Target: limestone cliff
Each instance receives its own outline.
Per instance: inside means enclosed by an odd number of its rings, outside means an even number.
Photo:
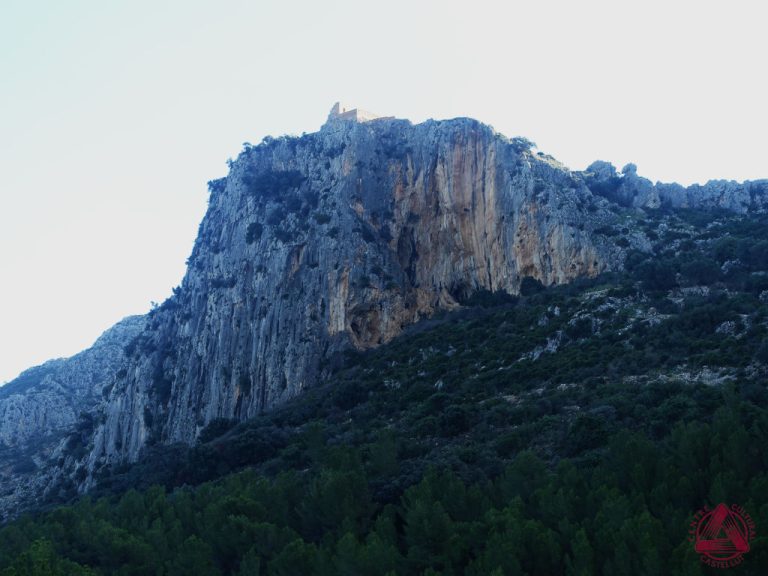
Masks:
[[[128,317],[108,330],[88,349],[70,358],[53,360],[24,372],[19,377],[0,388],[0,513],[1,517],[24,503],[26,499],[34,500],[51,474],[50,468],[55,466],[55,453],[64,449],[67,436],[79,425],[92,424],[93,415],[98,409],[125,360],[125,346],[144,329],[144,317]]]
[[[267,139],[258,146],[248,146],[232,164],[228,177],[210,183],[210,202],[182,284],[171,299],[150,315],[148,329],[137,339],[125,377],[114,387],[107,406],[105,423],[97,431],[88,467],[92,471],[107,462],[135,459],[146,442],[190,442],[213,417],[244,419],[300,393],[320,377],[337,352],[349,346],[366,349],[392,339],[405,327],[442,309],[450,309],[478,290],[517,292],[522,277],[531,276],[546,284],[565,282],[580,275],[593,275],[621,263],[621,248],[592,230],[617,220],[606,199],[592,194],[580,178],[547,156],[534,153],[525,139],[508,139],[475,120],[429,121],[415,126],[404,120],[383,119],[361,122],[332,117],[319,132],[296,138]]]
[[[668,184],[658,182],[654,185],[650,180],[637,176],[637,167],[633,164],[625,165],[620,175],[610,163],[599,161],[590,165],[582,175],[591,190],[622,206],[640,208],[679,208],[720,209],[738,213],[761,212],[768,209],[768,180],[747,181],[742,183],[723,180],[712,180],[703,185],[696,184],[686,187],[674,183]]]
[[[86,450],[61,450],[62,474],[86,491],[101,466],[137,460],[143,447],[153,443],[193,442],[200,430],[215,418],[245,419],[297,395],[326,375],[345,348],[370,348],[389,341],[406,327],[440,310],[455,308],[477,291],[517,292],[524,277],[532,277],[548,285],[621,267],[627,249],[649,250],[650,242],[641,227],[634,227],[626,211],[691,206],[739,211],[765,209],[768,190],[766,183],[711,183],[699,188],[649,183],[628,165],[620,176],[610,164],[594,163],[586,172],[572,172],[521,138],[508,139],[473,119],[429,121],[419,124],[336,108],[320,131],[300,137],[267,138],[258,146],[247,145],[224,178],[210,182],[210,200],[183,281],[166,302],[146,316],[146,324],[125,349],[125,364],[93,412],[94,431],[82,436]],[[621,239],[612,238],[605,230],[621,230]]]

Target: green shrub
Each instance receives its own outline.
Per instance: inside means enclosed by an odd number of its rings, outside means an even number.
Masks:
[[[531,296],[538,293],[542,292],[544,289],[544,287],[540,280],[534,278],[530,276],[527,276],[522,279],[520,286],[520,294],[523,296]]]
[[[243,177],[243,183],[250,194],[269,199],[279,198],[292,189],[298,188],[306,179],[301,173],[295,170],[279,171],[268,170],[261,173],[254,173],[253,169],[246,172]]]
[[[261,238],[263,231],[263,227],[260,223],[254,222],[248,225],[246,232],[246,243],[251,244],[257,241]]]

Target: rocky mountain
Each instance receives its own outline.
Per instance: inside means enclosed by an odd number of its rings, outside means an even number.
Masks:
[[[343,365],[317,385],[247,421],[212,420],[193,443],[147,445],[137,462],[102,469],[87,497],[77,498],[77,475],[56,485],[57,507],[0,527],[0,574],[34,574],[321,575],[522,574],[548,576],[564,574],[705,574],[689,532],[705,502],[737,502],[758,529],[768,523],[768,306],[768,215],[681,209],[638,210],[615,208],[624,221],[594,232],[625,245],[630,228],[645,230],[652,240],[651,251],[628,250],[623,269],[546,288],[527,279],[519,296],[477,291],[458,310],[444,311],[407,328],[388,344],[345,354]],[[768,547],[757,537],[738,572],[768,575]]]
[[[377,118],[336,107],[320,131],[298,137],[267,138],[258,146],[246,145],[225,178],[209,182],[210,200],[182,283],[165,303],[151,312],[125,349],[125,364],[108,389],[99,388],[100,376],[89,380],[106,399],[92,404],[93,421],[79,436],[86,448],[61,452],[61,468],[83,491],[92,486],[99,471],[110,465],[137,461],[143,449],[156,444],[193,443],[202,429],[216,419],[245,420],[281,404],[324,379],[340,363],[343,351],[368,349],[389,342],[409,326],[442,310],[453,310],[477,294],[502,292],[516,294],[526,285],[553,285],[622,268],[628,251],[651,252],[653,233],[638,223],[643,212],[690,207],[745,212],[766,209],[768,182],[712,182],[703,186],[653,185],[629,165],[619,173],[610,164],[597,162],[583,172],[573,172],[522,138],[508,138],[474,120],[464,118],[415,124],[394,118]],[[71,429],[73,417],[60,424]]]
[[[27,497],[34,498],[38,480],[44,482],[49,468],[55,465],[57,454],[66,449],[66,440],[82,419],[89,422],[108,394],[109,388],[126,359],[125,346],[141,333],[145,326],[145,319],[142,315],[126,318],[108,330],[88,349],[70,358],[53,360],[24,372],[19,377],[0,388],[0,470],[2,485],[0,496],[0,509],[6,512],[12,510]]]
[[[594,164],[584,173],[572,172],[549,156],[535,152],[526,139],[509,139],[473,119],[429,121],[417,125],[391,118],[362,121],[355,114],[331,115],[319,132],[298,137],[268,138],[258,146],[246,145],[225,178],[210,182],[210,201],[183,282],[172,298],[150,316],[148,327],[131,350],[128,370],[111,392],[104,422],[96,431],[87,467],[89,475],[105,464],[135,460],[146,443],[190,442],[214,418],[246,419],[299,394],[318,381],[339,352],[349,347],[365,349],[387,342],[408,326],[442,309],[452,309],[478,290],[516,293],[526,276],[549,286],[621,266],[626,248],[648,250],[651,243],[643,231],[630,229],[623,244],[599,232],[622,222],[616,207],[717,206],[740,211],[764,205],[766,183],[740,185],[715,183],[702,187],[651,185],[628,166],[619,176],[609,164]]]
[[[594,229],[619,221],[608,200],[591,193],[580,175],[570,172],[551,158],[535,154],[524,140],[510,140],[475,120],[429,121],[416,126],[405,120],[384,119],[365,122],[331,117],[319,132],[296,138],[267,139],[260,146],[246,146],[224,179],[211,182],[210,204],[189,262],[188,272],[176,294],[149,317],[149,324],[132,351],[128,371],[111,392],[104,425],[98,429],[89,465],[91,471],[108,462],[135,460],[147,442],[191,442],[212,418],[247,419],[312,387],[337,353],[349,347],[366,349],[389,341],[405,327],[442,309],[453,309],[477,290],[517,292],[524,277],[532,277],[546,285],[596,273],[621,264],[622,249]],[[648,241],[639,233],[631,241],[642,248]]]
[[[627,164],[619,174],[614,166],[606,162],[598,161],[590,165],[584,174],[587,183],[592,191],[603,196],[624,207],[649,208],[684,208],[719,209],[742,214],[750,212],[764,212],[768,206],[768,181],[764,180],[740,182],[720,180],[711,181],[703,185],[695,185],[684,187],[678,184],[651,183],[648,179],[638,176],[635,164]]]

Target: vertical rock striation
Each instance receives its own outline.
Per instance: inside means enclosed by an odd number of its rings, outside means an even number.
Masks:
[[[125,377],[112,389],[104,424],[97,430],[88,463],[91,472],[106,463],[136,459],[147,442],[192,442],[201,428],[216,417],[244,419],[296,395],[316,381],[336,353],[350,346],[363,349],[389,341],[406,326],[439,310],[454,308],[477,290],[517,292],[522,278],[532,276],[546,285],[592,275],[621,264],[621,248],[592,230],[616,219],[606,199],[592,194],[581,178],[547,156],[534,153],[525,139],[508,139],[472,119],[427,122],[417,125],[391,118],[360,122],[332,116],[319,132],[296,138],[267,139],[258,146],[248,146],[231,165],[228,177],[210,183],[210,201],[183,282],[172,298],[149,315],[147,328],[134,343]]]
[[[4,517],[18,509],[35,501],[51,474],[50,468],[54,467],[58,452],[62,451],[70,434],[79,426],[87,442],[95,423],[94,415],[98,410],[125,361],[125,346],[143,331],[145,324],[143,316],[136,316],[124,319],[104,333],[90,348],[70,358],[53,360],[24,372],[19,377],[0,388],[0,516]]]
[[[393,339],[406,327],[441,310],[454,308],[479,291],[517,293],[524,278],[533,277],[547,286],[621,267],[627,249],[649,250],[650,242],[630,211],[685,208],[720,209],[741,213],[768,209],[768,181],[737,183],[719,181],[687,188],[674,184],[652,184],[628,164],[619,174],[609,163],[596,162],[583,172],[572,172],[521,138],[508,139],[473,119],[429,121],[417,125],[337,105],[319,132],[298,137],[267,138],[258,146],[247,145],[224,178],[210,182],[210,200],[182,283],[165,303],[142,318],[128,319],[103,336],[92,349],[68,360],[56,360],[27,372],[0,390],[0,449],[5,456],[0,512],[14,511],[50,490],[88,490],[101,466],[136,461],[144,447],[153,443],[193,442],[200,430],[215,418],[243,420],[301,393],[332,369],[341,350],[372,348]],[[619,239],[605,231],[622,231]]]

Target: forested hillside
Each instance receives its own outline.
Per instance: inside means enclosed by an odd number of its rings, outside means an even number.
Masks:
[[[630,252],[624,271],[549,289],[528,278],[520,296],[476,292],[460,309],[418,323],[391,343],[366,353],[351,353],[324,367],[334,373],[326,382],[281,407],[240,424],[220,419],[209,424],[196,446],[154,444],[148,447],[139,463],[105,471],[91,497],[77,498],[71,485],[63,484],[41,510],[0,529],[0,574],[327,575],[566,575],[707,574],[687,537],[690,523],[698,509],[721,502],[741,504],[756,522],[757,535],[736,574],[768,574],[768,394],[765,381],[768,350],[768,218],[685,210],[625,211],[622,224],[599,231],[621,244],[628,230],[642,228],[654,241],[653,253]]]

